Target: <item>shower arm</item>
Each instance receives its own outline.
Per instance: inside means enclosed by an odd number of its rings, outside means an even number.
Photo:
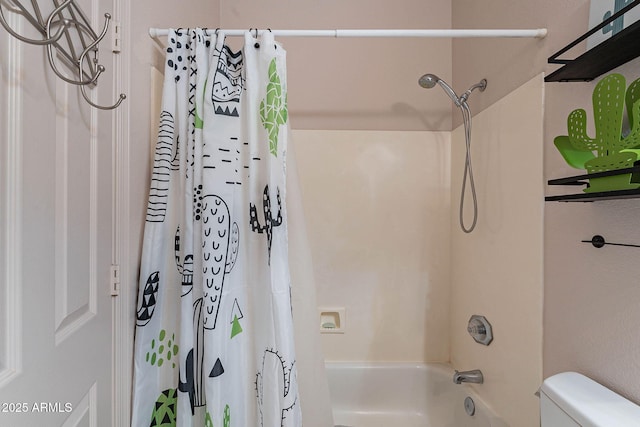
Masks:
[[[477,89],[481,91],[482,93],[486,88],[487,84],[487,80],[486,79],[482,79],[479,83],[475,84],[472,86],[459,97],[459,102],[462,103],[466,103],[466,102],[468,98],[471,94],[473,90]]]

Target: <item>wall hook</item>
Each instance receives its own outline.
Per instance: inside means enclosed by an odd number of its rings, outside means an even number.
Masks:
[[[60,22],[62,25],[54,36],[47,35],[46,39],[31,39],[23,36],[14,31],[7,22],[4,15],[3,4],[8,0],[0,0],[0,23],[6,31],[19,40],[34,45],[48,45],[57,42],[64,34],[69,22],[65,19],[61,19]],[[21,4],[18,3],[19,6],[13,8],[7,7],[15,13],[25,16],[33,24],[32,18],[24,9]],[[50,17],[51,18],[70,4],[72,0],[67,0],[53,11]]]
[[[54,58],[53,47],[57,47],[50,44],[46,46],[48,60],[51,67],[54,72],[59,78],[68,83],[76,85],[82,85],[95,84],[100,74],[104,71],[104,67],[98,65],[96,70],[93,70],[93,65],[90,60],[88,64],[92,72],[90,76],[89,80],[83,80],[82,74],[84,65],[83,62],[85,50],[94,48],[102,39],[106,33],[110,17],[109,15],[106,20],[102,33],[97,37],[91,28],[77,21],[71,22],[67,21],[69,26],[73,25],[77,29],[79,34],[85,34],[90,37],[95,37],[95,40],[86,47],[83,46],[83,54],[78,60],[72,57],[72,61],[76,63],[80,76],[78,81],[66,77],[63,73],[58,70]],[[53,11],[47,21],[45,26],[47,37],[49,37],[51,29],[52,19],[54,15],[62,10],[62,6]],[[71,0],[64,3],[69,4]]]
[[[601,248],[606,245],[618,246],[633,247],[640,247],[640,245],[628,244],[615,243],[607,242],[606,241],[603,236],[599,235],[594,235],[591,240],[583,240],[580,242],[587,243],[591,243],[594,247],[599,248]]]
[[[82,65],[85,55],[90,51],[103,39],[106,34],[111,16],[107,13],[105,13],[105,24],[103,30],[96,40],[88,46],[85,49],[79,57],[79,73],[80,81],[83,81],[83,69]],[[94,103],[90,100],[85,91],[86,84],[80,86],[82,96],[88,104],[96,108],[104,110],[111,110],[116,108],[126,99],[126,95],[123,93],[120,94],[118,99],[112,106],[101,106]],[[98,65],[98,74],[105,70],[104,69],[103,65]]]
[[[105,71],[105,67],[98,63],[98,45],[104,38],[108,31],[111,15],[105,13],[105,22],[102,30],[99,35],[94,32],[88,19],[75,0],[65,0],[58,5],[58,1],[54,0],[54,9],[49,15],[43,14],[37,0],[30,0],[31,10],[26,7],[27,0],[0,0],[0,25],[6,29],[9,34],[26,43],[43,46],[46,48],[48,61],[52,70],[59,78],[68,83],[80,86],[83,98],[93,107],[105,110],[117,108],[127,96],[121,93],[115,105],[109,106],[101,106],[92,102],[86,94],[86,86],[97,85],[98,78]],[[27,38],[19,34],[10,27],[6,21],[3,7],[8,10],[23,17],[30,24],[44,37],[40,40]],[[55,57],[57,57],[73,70],[74,77],[68,77],[58,69]],[[56,33],[52,35],[52,29],[57,27]]]

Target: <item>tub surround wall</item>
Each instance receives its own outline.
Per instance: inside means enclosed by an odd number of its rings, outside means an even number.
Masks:
[[[452,133],[451,286],[451,362],[454,368],[461,370],[482,369],[485,381],[483,385],[473,385],[480,396],[513,426],[532,427],[539,425],[538,400],[534,395],[542,381],[542,274],[543,192],[542,163],[543,77],[539,75],[473,118],[472,152],[479,216],[476,228],[471,234],[464,234],[458,224],[458,203],[464,165],[465,147],[463,126]],[[485,315],[493,327],[494,341],[488,346],[477,344],[466,331],[468,319],[474,314]],[[467,223],[470,224],[471,197],[465,203]]]
[[[449,192],[450,134],[437,132],[312,131],[293,131],[293,140],[296,148],[303,203],[308,229],[320,307],[346,307],[346,330],[344,334],[323,334],[323,346],[326,359],[333,361],[449,361],[449,330]]]

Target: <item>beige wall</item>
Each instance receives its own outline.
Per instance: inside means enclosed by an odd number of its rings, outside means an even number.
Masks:
[[[346,307],[346,329],[344,334],[323,334],[323,349],[327,360],[374,361],[449,361],[448,317],[449,299],[449,133],[431,132],[303,131],[294,131],[293,138],[296,150],[303,202],[313,259],[319,307]]]
[[[453,131],[452,144],[451,274],[451,364],[458,370],[482,369],[485,383],[474,388],[511,426],[530,427],[539,426],[538,400],[534,395],[540,384],[542,376],[542,234],[543,228],[542,139],[543,87],[542,75],[538,75],[512,93],[473,118],[472,157],[478,200],[479,217],[476,229],[470,234],[463,233],[458,224],[458,205],[464,165],[465,147],[463,126]],[[468,319],[474,314],[486,316],[493,327],[494,341],[488,346],[479,345],[466,332]],[[470,223],[470,209],[466,209],[466,224]],[[468,197],[465,208],[472,206]]]
[[[638,249],[610,246],[599,249],[581,242],[599,233],[611,242],[640,244],[640,230],[638,223],[640,205],[637,199],[588,203],[569,203],[547,202],[545,213],[545,308],[544,375],[548,376],[563,371],[571,370],[580,372],[602,383],[636,402],[640,402],[640,395],[638,353],[640,349],[637,327],[640,322],[640,289],[637,285],[637,279],[640,275],[640,266],[637,261]],[[574,108],[586,108],[589,126],[593,124],[591,94],[597,81],[587,83],[561,84],[548,85],[545,142],[545,175],[547,179],[576,175],[581,172],[568,166],[553,145],[553,137],[567,133],[566,117]],[[640,76],[640,61],[636,60],[614,71],[626,76],[627,84]],[[546,194],[563,194],[578,193],[580,189],[549,187]]]
[[[289,99],[289,109],[292,125],[295,129],[394,130],[451,130],[451,102],[442,92],[426,91],[417,85],[418,77],[427,72],[435,73],[447,80],[451,80],[451,39],[406,39],[362,38],[348,39],[322,38],[281,38],[287,52]],[[220,24],[227,28],[319,29],[362,29],[451,28],[451,0],[398,0],[391,2],[360,0],[341,1],[337,0],[301,0],[294,2],[283,0],[272,0],[261,2],[246,0],[220,1]]]
[[[452,28],[548,28],[548,36],[543,39],[458,39],[453,42],[453,79],[456,89],[462,91],[482,78],[488,79],[488,89],[481,95],[470,98],[473,111],[482,111],[541,72],[551,72],[560,66],[547,64],[547,58],[584,33],[586,29],[590,2],[586,0],[544,0],[526,1],[500,0],[452,0]],[[581,44],[562,58],[573,58],[585,50]],[[461,119],[454,115],[454,126],[460,125]]]

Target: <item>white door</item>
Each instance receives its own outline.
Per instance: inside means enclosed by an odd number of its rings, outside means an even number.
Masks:
[[[0,427],[108,426],[112,425],[112,304],[110,292],[110,270],[112,262],[112,112],[92,109],[81,97],[77,86],[63,82],[49,69],[43,48],[18,42],[0,27]],[[107,1],[78,0],[79,4],[98,31],[103,26],[103,13],[112,9]],[[112,75],[107,74],[99,79],[97,101],[104,104],[112,102]],[[111,64],[110,40],[106,39],[100,46],[100,59],[108,68]],[[5,13],[23,34],[38,36],[24,21],[17,22],[5,9]],[[52,11],[52,0],[39,0],[43,14]],[[58,65],[63,72],[67,66]]]

